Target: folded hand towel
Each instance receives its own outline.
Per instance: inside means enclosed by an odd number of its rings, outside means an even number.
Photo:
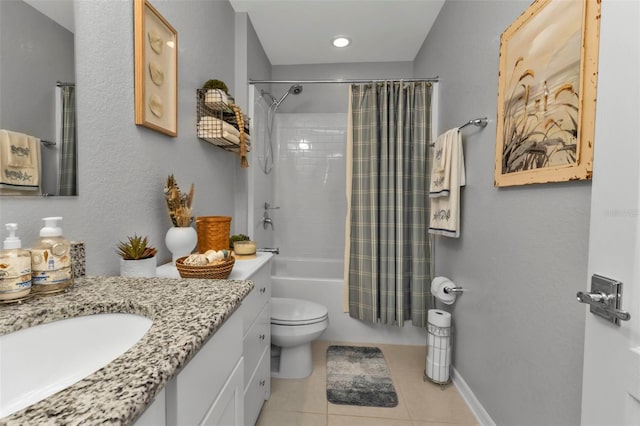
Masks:
[[[429,233],[458,238],[460,234],[460,187],[466,184],[461,134],[456,127],[446,132],[437,139],[434,149],[441,147],[443,155],[446,154],[443,171],[439,169],[437,163],[443,160],[434,155],[430,187],[430,206],[431,212]]]
[[[200,120],[198,127],[199,130],[209,133],[220,133],[225,130],[227,133],[232,134],[239,137],[240,131],[230,124],[224,121],[212,116],[203,116]]]
[[[454,155],[453,150],[458,143],[461,143],[461,136],[457,127],[448,131],[438,137],[434,145],[434,152],[429,193],[430,198],[434,198],[449,195],[451,188],[452,171],[456,170],[460,170],[459,186],[465,186],[466,182],[463,153],[461,147],[458,154]],[[456,160],[455,164],[450,163]]]
[[[3,148],[2,156],[5,156],[8,166],[15,167],[35,167],[37,164],[36,151],[40,141],[38,138],[22,133],[1,129],[0,130],[0,139],[5,140],[2,142]]]
[[[10,189],[16,189],[20,191],[32,191],[40,189],[40,139],[20,133],[2,129],[0,129],[0,187]]]

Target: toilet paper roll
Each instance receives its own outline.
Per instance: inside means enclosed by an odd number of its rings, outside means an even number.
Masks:
[[[451,314],[445,311],[437,309],[430,309],[428,312],[428,323],[440,327],[450,327],[451,323]]]
[[[432,334],[428,334],[427,342],[428,348],[435,348],[442,349],[451,347],[451,340],[449,336],[444,337],[442,336],[437,336]]]
[[[450,305],[454,303],[456,299],[456,293],[451,293],[448,294],[444,292],[445,287],[453,288],[456,285],[446,277],[435,277],[431,284],[431,291],[432,295],[445,304]]]
[[[448,381],[450,372],[450,366],[451,365],[447,364],[427,363],[426,367],[427,376],[431,379],[437,382],[441,382],[443,383]]]
[[[444,365],[449,365],[451,362],[451,349],[449,348],[444,349],[440,349],[433,347],[429,347],[428,352],[427,359],[427,363],[432,363]]]

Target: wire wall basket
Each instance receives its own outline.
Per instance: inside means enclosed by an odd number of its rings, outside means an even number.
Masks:
[[[213,90],[197,89],[197,137],[223,149],[236,153],[240,151],[241,139],[244,138],[247,153],[251,149],[250,126],[249,119],[245,114],[240,115],[234,111],[234,107],[237,109],[230,98],[220,90]]]

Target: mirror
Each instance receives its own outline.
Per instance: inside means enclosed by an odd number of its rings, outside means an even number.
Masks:
[[[12,154],[27,155],[35,150],[24,150],[36,144],[20,146],[0,141],[0,164],[2,171],[0,195],[77,195],[77,150],[75,92],[75,61],[73,0],[0,0],[0,129],[26,134],[41,139],[40,146],[27,164],[23,158],[13,157]],[[7,183],[6,175],[35,177],[39,182],[35,189],[14,181]]]

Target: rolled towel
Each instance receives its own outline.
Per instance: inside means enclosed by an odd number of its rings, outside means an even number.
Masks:
[[[200,120],[198,126],[199,131],[203,131],[207,133],[219,134],[219,136],[212,136],[215,137],[223,137],[222,133],[225,132],[239,137],[240,131],[230,124],[224,121],[212,116],[203,116]]]
[[[228,104],[228,98],[226,93],[219,89],[211,89],[206,91],[205,96],[205,104],[211,106],[211,105],[215,106],[217,104],[222,103],[226,105]]]
[[[224,139],[232,143],[232,144],[239,145],[240,141],[239,137],[226,131],[218,132],[207,130],[198,129],[198,137],[206,139]]]

